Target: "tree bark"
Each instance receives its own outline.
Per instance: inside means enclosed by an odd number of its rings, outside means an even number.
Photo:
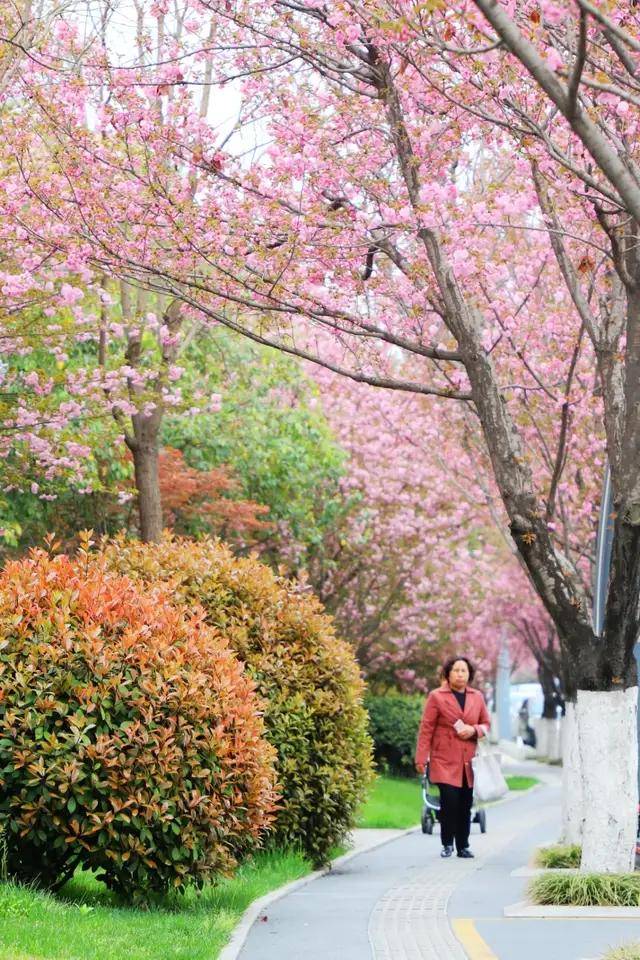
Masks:
[[[562,731],[562,753],[563,757],[562,780],[562,841],[567,844],[582,845],[584,818],[583,781],[580,761],[575,701],[570,700],[566,702],[566,708]]]
[[[132,451],[134,466],[136,487],[138,492],[138,506],[140,537],[143,542],[158,542],[162,539],[163,525],[159,478],[159,448],[156,437],[156,442],[138,442],[134,444]]]
[[[556,719],[558,707],[564,708],[564,701],[560,694],[556,682],[556,675],[545,662],[538,662],[538,677],[543,693],[543,705],[542,718],[547,720]]]
[[[173,298],[163,312],[163,320],[170,334],[161,344],[161,360],[160,375],[156,382],[150,409],[143,413],[146,405],[142,389],[133,381],[129,381],[130,398],[141,410],[131,416],[132,431],[125,430],[125,441],[133,456],[136,486],[138,493],[139,531],[142,542],[158,542],[162,539],[163,521],[159,474],[160,433],[164,411],[163,400],[163,390],[166,386],[169,367],[175,360],[178,352],[178,334],[182,325],[181,302]],[[143,348],[139,329],[135,328],[128,333],[127,361],[131,367],[136,368],[141,364]],[[129,295],[127,285],[123,284],[123,309]]]
[[[621,690],[605,692],[578,690],[576,708],[583,799],[581,871],[586,872],[626,873],[634,871],[637,822],[637,686]]]

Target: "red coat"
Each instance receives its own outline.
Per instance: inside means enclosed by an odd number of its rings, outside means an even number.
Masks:
[[[427,698],[419,730],[416,752],[416,766],[422,770],[429,761],[429,777],[432,782],[463,786],[463,768],[468,786],[473,784],[471,761],[476,751],[477,739],[487,734],[490,724],[490,717],[482,694],[474,688],[467,687],[464,713],[461,709],[457,699],[449,688],[442,688],[432,691]],[[459,718],[476,729],[476,738],[465,740],[458,737],[453,725]]]

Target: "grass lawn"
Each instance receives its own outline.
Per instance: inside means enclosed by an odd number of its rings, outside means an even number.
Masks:
[[[233,878],[203,891],[201,895],[191,894],[177,898],[162,908],[154,908],[144,911],[120,906],[104,887],[89,874],[78,874],[56,898],[11,884],[0,884],[0,960],[215,960],[247,906],[267,892],[309,872],[311,868],[301,854],[261,853],[252,863],[244,865]]]
[[[417,779],[380,776],[375,781],[368,799],[363,808],[358,826],[369,828],[393,828],[402,829],[417,825],[420,821],[422,802],[420,783]],[[535,777],[506,776],[510,790],[527,790],[539,782]]]
[[[506,776],[506,780],[510,790],[514,791],[527,790],[534,786],[540,782],[537,778],[533,777],[519,776]]]
[[[378,776],[375,781],[368,798],[362,810],[358,826],[369,828],[407,828],[420,823],[422,800],[420,784],[417,779],[407,778],[394,778],[386,776]]]

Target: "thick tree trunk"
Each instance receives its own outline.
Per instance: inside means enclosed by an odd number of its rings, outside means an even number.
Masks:
[[[562,841],[567,844],[582,844],[582,837],[584,813],[583,806],[583,791],[576,714],[576,705],[574,701],[567,700],[565,704],[565,712],[562,731],[562,753],[563,757],[562,780]]]
[[[545,659],[540,658],[538,662],[538,678],[541,685],[544,699],[542,715],[537,725],[537,741],[536,746],[538,757],[556,760],[561,757],[561,746],[559,742],[558,713],[558,707],[560,702],[554,673]]]
[[[578,690],[576,710],[580,757],[582,789],[584,800],[582,823],[582,850],[581,872],[627,873],[634,870],[637,821],[637,686],[622,690],[604,692]]]
[[[138,504],[140,535],[143,542],[159,542],[162,537],[163,525],[158,466],[159,452],[157,444],[136,443],[132,451],[134,464],[136,486],[138,493]]]

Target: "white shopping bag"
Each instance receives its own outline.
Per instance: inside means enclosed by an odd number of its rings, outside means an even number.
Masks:
[[[488,802],[502,798],[508,791],[508,786],[501,770],[498,754],[486,748],[479,748],[477,753],[471,760],[474,777],[474,799],[478,802]]]

